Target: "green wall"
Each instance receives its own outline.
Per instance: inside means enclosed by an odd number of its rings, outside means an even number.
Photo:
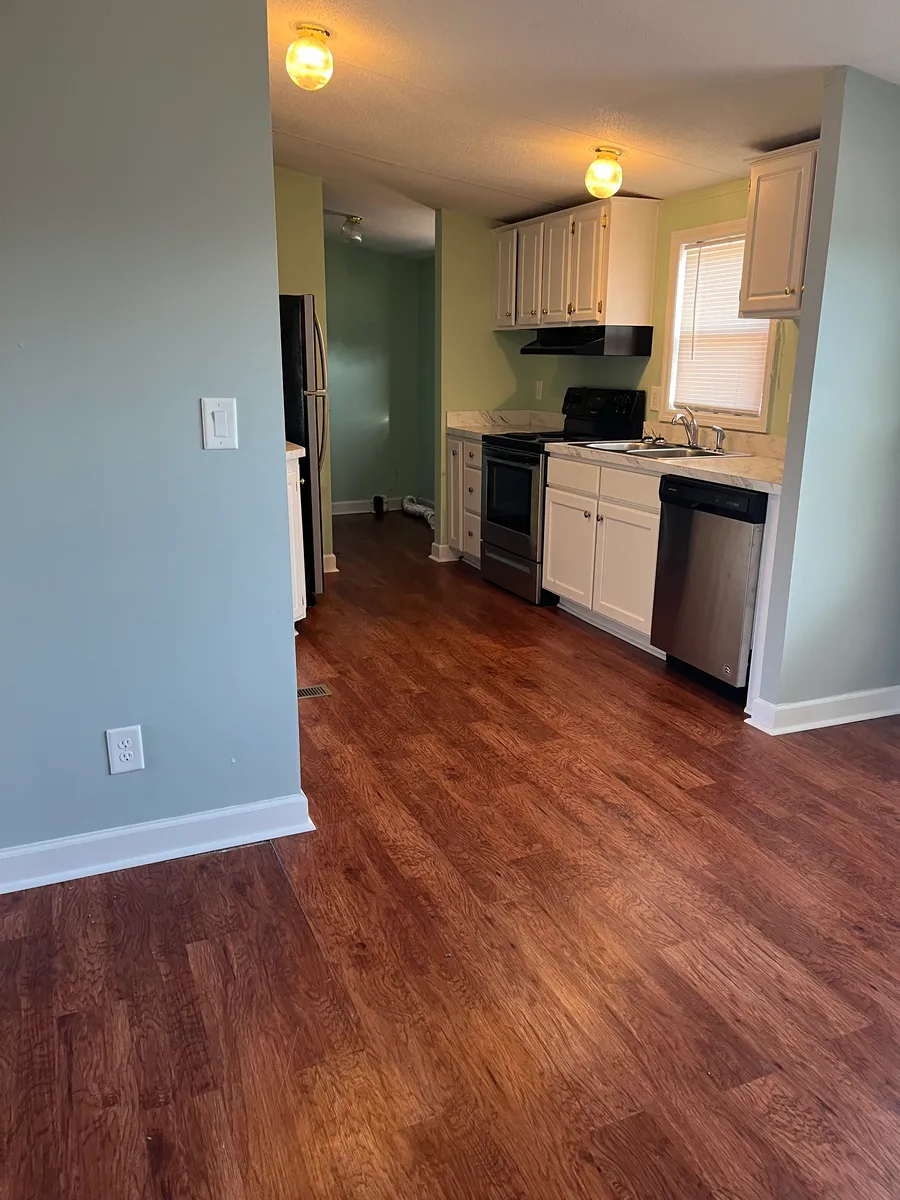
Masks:
[[[377,493],[392,497],[423,494],[422,479],[433,479],[433,262],[374,250],[331,239],[324,248],[329,312],[329,383],[332,423],[332,489],[334,502],[367,500]],[[430,482],[424,495],[431,496]],[[430,292],[425,305],[422,294]]]
[[[709,188],[683,194],[664,201],[661,207],[657,256],[657,273],[653,314],[654,334],[654,350],[638,385],[648,393],[648,410],[651,387],[661,385],[665,337],[665,324],[669,282],[668,278],[672,235],[676,231],[745,218],[747,213],[749,189],[748,180],[735,180]],[[786,433],[797,343],[797,323],[788,320],[776,322],[776,353],[774,363],[774,391],[769,412],[769,432],[783,437]]]
[[[315,294],[317,314],[327,337],[327,319],[322,183],[320,179],[281,167],[275,167],[275,205],[279,291],[283,294]],[[324,554],[332,553],[331,492],[331,460],[329,440],[321,475],[321,494]]]

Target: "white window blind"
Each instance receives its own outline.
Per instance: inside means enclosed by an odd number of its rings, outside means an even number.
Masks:
[[[671,410],[681,406],[757,417],[762,413],[766,391],[770,321],[738,317],[744,245],[743,235],[682,245],[680,255],[668,404]]]

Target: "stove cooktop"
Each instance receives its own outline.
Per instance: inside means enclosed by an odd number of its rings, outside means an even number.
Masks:
[[[512,432],[484,435],[482,439],[483,443],[498,445],[523,444],[536,447],[555,442],[578,442],[585,443],[597,439],[593,437],[559,431],[543,431],[539,432]]]

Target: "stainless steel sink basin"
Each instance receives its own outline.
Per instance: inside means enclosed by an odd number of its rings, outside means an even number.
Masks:
[[[633,440],[631,441],[612,441],[588,443],[585,448],[615,452],[635,456],[658,458],[729,457],[742,456],[741,452],[720,452],[700,447],[690,447],[680,443],[664,443]]]
[[[677,458],[710,457],[717,458],[741,456],[740,452],[717,451],[698,447],[689,447],[681,445],[673,447],[658,447],[634,449],[627,452],[631,455],[652,458]]]
[[[590,443],[587,444],[586,448],[625,453],[647,446],[649,444],[639,440],[633,440],[631,441],[605,441]]]

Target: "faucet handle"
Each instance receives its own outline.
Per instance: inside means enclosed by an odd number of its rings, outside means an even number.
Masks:
[[[720,453],[724,453],[724,445],[725,431],[721,426],[715,425],[711,425],[710,430],[716,434],[715,452]]]

